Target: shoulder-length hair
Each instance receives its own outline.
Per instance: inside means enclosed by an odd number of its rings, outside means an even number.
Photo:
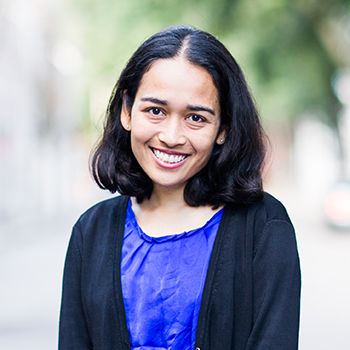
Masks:
[[[243,74],[235,60],[223,44],[210,34],[187,26],[175,26],[156,33],[142,44],[129,60],[113,90],[106,114],[106,121],[103,136],[91,157],[91,168],[94,179],[100,188],[136,197],[139,202],[151,196],[153,185],[152,181],[139,165],[132,152],[129,132],[122,127],[120,117],[123,101],[123,92],[127,107],[131,110],[142,77],[156,60],[173,58],[181,55],[193,64],[204,68],[209,72],[218,91],[221,112],[220,119],[220,130],[226,129],[225,143],[221,145],[215,145],[207,165],[187,182],[184,192],[184,199],[189,206],[209,205],[215,207],[222,205],[237,206],[251,204],[262,199],[263,195],[262,184],[262,169],[265,157],[265,137],[256,108]]]

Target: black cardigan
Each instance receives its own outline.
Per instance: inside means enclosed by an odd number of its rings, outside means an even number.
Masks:
[[[196,348],[203,350],[293,350],[298,348],[300,285],[300,272],[298,255],[293,227],[282,204],[266,193],[263,201],[251,206],[239,209],[225,209],[214,245],[209,265],[201,303],[196,338]],[[121,196],[98,203],[82,215],[74,227],[67,254],[64,273],[60,325],[59,350],[83,350],[93,349],[97,350],[130,349],[129,339],[121,287],[120,264],[125,219],[128,197]]]

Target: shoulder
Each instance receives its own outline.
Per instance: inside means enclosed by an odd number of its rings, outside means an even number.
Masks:
[[[262,205],[265,211],[267,221],[268,220],[286,220],[290,222],[290,220],[286,209],[282,203],[274,197],[271,195],[265,192],[264,194],[264,198],[262,201]]]
[[[84,212],[79,218],[77,222],[83,224],[89,221],[94,220],[99,220],[103,218],[108,218],[112,215],[119,215],[123,213],[123,209],[126,209],[128,203],[129,197],[127,196],[118,196],[102,201],[94,205]]]
[[[295,240],[294,228],[285,207],[281,202],[271,195],[265,192],[262,200],[251,205],[234,210],[228,208],[226,215],[227,227],[232,229],[234,227],[240,232],[244,232],[244,239],[253,247],[253,251],[256,251],[263,239],[274,240],[281,244],[284,240]]]
[[[242,206],[238,208],[226,208],[225,211],[227,216],[242,216],[247,223],[254,223],[255,225],[259,224],[264,226],[268,222],[275,220],[281,220],[285,221],[291,225],[291,222],[286,209],[282,203],[274,197],[265,191],[261,200],[257,202],[247,206]]]
[[[106,233],[124,224],[125,220],[125,216],[127,205],[129,200],[129,196],[118,196],[102,201],[96,204],[83,213],[75,224],[74,229],[75,231],[79,231],[84,236],[97,236],[101,233]]]
[[[264,197],[261,202],[250,208],[250,215],[247,220],[248,221],[250,216],[250,223],[253,229],[253,243],[254,255],[256,255],[259,250],[267,250],[269,246],[273,250],[277,249],[287,257],[292,251],[296,251],[296,241],[294,228],[286,209],[282,203],[271,195],[267,193],[264,193]]]
[[[271,222],[278,221],[283,221],[288,225],[292,226],[292,224],[286,209],[281,202],[271,195],[265,192],[263,198],[260,202],[256,203],[248,208],[248,214],[247,221],[254,225],[254,231],[262,231],[267,224],[268,226]]]

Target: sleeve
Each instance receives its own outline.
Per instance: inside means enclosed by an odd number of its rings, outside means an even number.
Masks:
[[[59,331],[59,350],[87,350],[92,349],[87,327],[87,324],[83,308],[81,292],[81,281],[82,259],[81,251],[82,243],[81,235],[77,224],[73,229],[67,252],[64,270],[60,320]]]
[[[246,350],[293,350],[298,349],[299,317],[300,309],[300,296],[301,280],[299,259],[294,230],[293,226],[289,222],[282,220],[273,220],[267,223],[255,249],[255,254],[253,260],[253,323],[252,330],[247,345]]]

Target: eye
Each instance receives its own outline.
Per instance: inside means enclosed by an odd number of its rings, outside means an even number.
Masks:
[[[151,108],[149,108],[148,111],[149,112],[154,115],[157,116],[161,115],[163,113],[161,109],[153,107]]]
[[[194,115],[196,114],[189,116],[189,118],[188,119],[194,122],[204,122],[205,120],[204,118],[198,115]]]

